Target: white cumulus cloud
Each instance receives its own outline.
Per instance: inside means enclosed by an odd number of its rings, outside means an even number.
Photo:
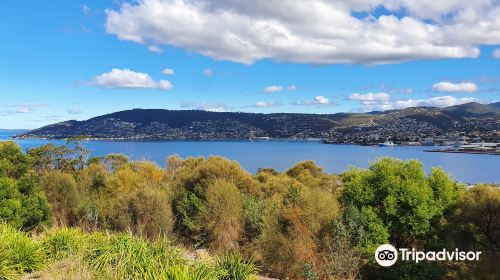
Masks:
[[[441,82],[434,84],[432,87],[433,91],[438,92],[452,93],[457,92],[463,92],[470,93],[478,91],[478,87],[475,83],[469,82],[451,83],[453,82]]]
[[[172,89],[173,85],[169,81],[165,80],[154,81],[151,76],[145,73],[137,72],[133,71],[129,69],[112,69],[110,72],[101,74],[101,75],[95,77],[90,83],[92,85],[103,88],[109,89],[113,88],[122,89],[141,89],[146,88],[168,90]]]
[[[228,111],[229,107],[224,103],[219,103],[199,102],[189,102],[183,101],[185,102],[181,102],[181,108],[196,110],[200,110],[212,112],[224,112]]]
[[[264,92],[269,93],[279,92],[284,90],[284,87],[283,86],[279,86],[273,85],[275,86],[269,86],[263,89]]]
[[[315,97],[313,102],[317,104],[325,105],[330,104],[330,103],[329,99],[323,96],[317,96]]]
[[[411,107],[423,106],[442,107],[447,107],[452,106],[459,105],[472,102],[478,102],[478,99],[472,97],[468,97],[458,98],[451,96],[441,96],[437,97],[430,97],[432,98],[414,100],[412,99],[395,101],[392,108],[397,109]]]
[[[3,111],[5,113],[10,113],[15,114],[13,113],[23,114],[30,113],[35,111],[41,108],[48,107],[49,105],[41,103],[26,103],[22,104],[8,104],[3,106],[11,109]]]
[[[282,104],[278,102],[268,101],[258,101],[257,103],[256,101],[255,107],[274,107],[279,106]]]
[[[292,104],[294,105],[313,106],[326,106],[331,105],[329,98],[322,96],[315,96],[314,99],[305,101],[299,101]]]
[[[215,59],[250,64],[263,58],[283,62],[314,64],[357,63],[362,64],[380,64],[419,60],[454,58],[472,58],[480,56],[479,45],[500,45],[500,2],[493,0],[454,0],[446,1],[424,0],[311,0],[307,1],[281,0],[278,6],[274,1],[262,0],[245,1],[239,0],[208,1],[204,0],[140,0],[121,4],[120,8],[106,11],[106,31],[122,40],[130,41],[147,46],[171,45]],[[383,15],[373,16],[382,7],[389,11]]]
[[[285,89],[289,91],[293,91],[297,90],[297,87],[294,85],[285,86],[279,85],[274,85],[266,87],[262,90],[263,92],[270,93],[279,92],[285,90]]]
[[[478,98],[468,97],[457,98],[453,96],[440,96],[418,99],[398,99],[396,100],[392,99],[390,94],[382,92],[379,93],[367,93],[365,94],[355,93],[349,96],[347,100],[357,101],[361,107],[356,108],[355,111],[361,111],[365,112],[374,111],[381,111],[397,109],[402,109],[410,107],[430,106],[433,107],[445,107],[463,104],[471,102],[479,102]]]
[[[355,93],[349,96],[348,99],[351,100],[357,101],[372,102],[384,102],[389,101],[390,97],[391,96],[387,93],[382,93],[384,92],[378,93],[370,93],[372,92],[364,94],[356,93]]]
[[[162,72],[162,74],[167,75],[174,75],[175,73],[175,71],[174,70],[169,68],[165,68]]]

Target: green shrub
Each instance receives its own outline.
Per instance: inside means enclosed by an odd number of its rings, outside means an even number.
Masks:
[[[181,234],[190,238],[195,244],[195,246],[205,244],[208,238],[206,233],[203,229],[203,225],[200,216],[206,206],[206,202],[195,194],[189,191],[182,193],[175,202],[175,209],[177,213],[177,228],[181,233]]]
[[[20,178],[24,174],[29,170],[30,163],[30,159],[20,148],[15,142],[11,141],[0,141],[0,176],[4,176],[16,179]]]
[[[86,234],[79,229],[73,228],[55,228],[46,232],[43,236],[41,241],[44,248],[46,252],[48,257],[55,260],[63,259],[75,254],[79,253],[86,244]]]
[[[221,257],[217,260],[216,265],[219,271],[219,275],[218,279],[223,280],[248,280],[253,279],[253,275],[257,273],[258,269],[253,262],[252,259],[248,260],[244,260],[239,254],[234,253],[230,253]]]
[[[210,267],[206,265],[202,264],[198,264],[190,266],[186,265],[175,265],[170,267],[162,278],[166,280],[211,280],[222,279],[217,277],[217,271]]]
[[[205,225],[209,235],[210,247],[215,250],[221,252],[238,248],[238,241],[242,228],[242,201],[241,194],[237,187],[232,183],[224,180],[218,180],[208,186],[206,193],[207,206],[202,216]]]
[[[352,168],[344,174],[346,187],[342,197],[345,205],[352,204],[362,210],[369,220],[370,227],[389,234],[389,242],[398,247],[408,247],[415,246],[417,240],[425,241],[432,232],[435,225],[434,221],[439,221],[443,214],[445,206],[452,204],[459,196],[460,186],[439,169],[433,169],[429,178],[427,178],[421,162],[414,160],[405,161],[392,158],[383,158],[371,164],[369,170]],[[367,248],[372,250],[385,242],[383,234],[378,234],[370,238]],[[376,230],[369,230],[370,234]]]
[[[0,279],[16,279],[21,274],[27,272],[31,272],[39,270],[45,265],[45,255],[41,246],[37,243],[33,241],[24,233],[18,231],[4,223],[0,223]]]
[[[243,208],[244,230],[245,238],[249,241],[254,239],[260,235],[262,231],[263,225],[263,217],[266,205],[264,200],[259,199],[251,196],[246,196],[243,200]]]
[[[132,233],[144,236],[151,239],[167,236],[171,234],[174,219],[173,217],[172,210],[167,192],[156,188],[148,187],[131,191],[127,193],[118,194],[114,197],[109,199],[109,202],[103,210],[105,216],[112,230],[125,231],[130,230]]]
[[[78,212],[80,200],[80,193],[75,179],[71,174],[58,171],[49,171],[40,176],[40,186],[45,193],[49,202],[50,202],[52,206],[53,218],[56,224],[63,226],[75,226],[79,217]]]
[[[111,268],[115,274],[119,279],[157,279],[164,275],[169,267],[178,264],[183,264],[184,260],[178,251],[170,246],[166,241],[160,241],[153,243],[148,243],[145,239],[127,234],[120,234],[115,236],[109,236],[107,242],[100,237],[99,245],[93,248],[87,258],[88,263],[97,270],[105,270]]]
[[[21,228],[25,230],[30,230],[48,221],[50,213],[49,205],[44,195],[38,188],[38,179],[36,173],[30,169],[30,165],[31,159],[13,142],[9,141],[7,142],[0,142],[0,220],[8,223],[16,228]]]

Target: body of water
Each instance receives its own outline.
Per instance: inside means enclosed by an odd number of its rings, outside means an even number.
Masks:
[[[492,155],[469,154],[431,153],[423,151],[431,147],[383,147],[348,145],[339,145],[323,144],[317,141],[297,141],[272,140],[268,141],[83,141],[84,146],[91,151],[91,156],[104,156],[110,153],[122,153],[135,160],[148,160],[156,162],[164,167],[166,156],[177,154],[183,157],[219,155],[239,162],[243,168],[252,173],[261,167],[270,167],[282,171],[301,161],[308,160],[313,160],[327,172],[336,173],[341,173],[353,166],[365,168],[369,166],[369,162],[384,156],[389,156],[404,159],[418,159],[423,163],[427,173],[433,167],[441,167],[457,180],[466,183],[477,183],[481,182],[500,183],[500,156]],[[60,145],[66,141],[56,140],[35,140],[14,140],[25,150],[46,144],[50,142]],[[8,140],[11,133],[7,132],[0,132],[0,140]]]

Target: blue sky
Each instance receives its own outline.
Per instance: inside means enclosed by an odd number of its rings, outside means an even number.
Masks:
[[[500,11],[496,0],[474,7],[461,3],[445,7],[395,6],[381,1],[360,1],[356,7],[314,0],[318,7],[313,6],[307,12],[293,1],[284,0],[276,9],[259,0],[250,7],[240,1],[193,2],[149,0],[136,2],[124,1],[18,1],[3,1],[0,11],[0,32],[2,36],[0,47],[0,128],[32,128],[69,119],[81,120],[116,111],[135,108],[198,109],[218,111],[334,113],[391,109],[425,105],[444,106],[473,101],[488,103],[500,100],[500,61],[494,54],[500,43],[500,27],[493,22]],[[482,20],[490,24],[490,30],[469,24],[476,21],[461,15],[470,10],[477,11]],[[174,70],[168,75],[161,73],[166,69]],[[466,26],[464,33],[454,32]]]

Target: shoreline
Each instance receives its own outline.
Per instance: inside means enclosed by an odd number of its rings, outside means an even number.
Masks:
[[[496,155],[500,155],[500,152],[492,151],[480,151],[466,150],[462,150],[444,149],[434,149],[432,150],[424,150],[424,152],[443,153],[452,153],[471,154],[477,154]]]

